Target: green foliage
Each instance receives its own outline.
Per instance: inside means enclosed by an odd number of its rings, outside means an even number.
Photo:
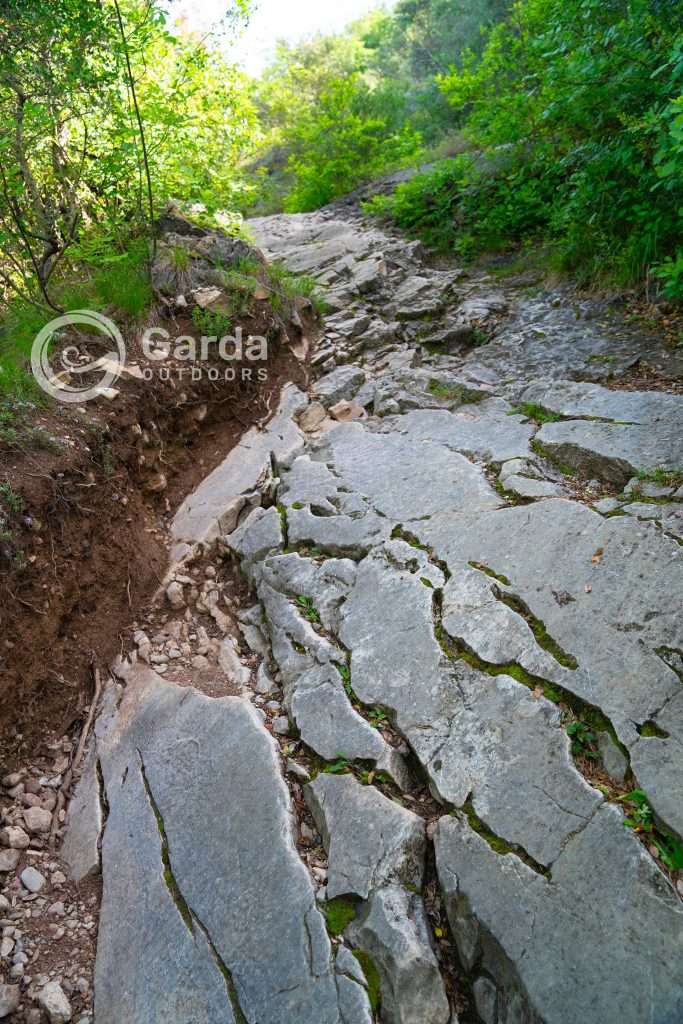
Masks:
[[[683,871],[683,845],[678,838],[665,830],[658,827],[655,821],[652,809],[648,801],[646,793],[640,789],[636,789],[619,797],[618,800],[626,805],[627,813],[624,819],[624,825],[636,832],[645,834],[656,849],[664,865],[671,871]]]
[[[642,470],[638,472],[638,479],[644,481],[649,481],[664,487],[676,488],[683,484],[683,469],[669,469],[665,467],[656,467],[655,469],[649,470]]]
[[[316,209],[352,189],[358,182],[371,179],[392,166],[399,166],[417,154],[421,143],[419,135],[408,127],[397,124],[387,97],[372,91],[358,73],[343,77],[331,79],[322,90],[314,107],[301,109],[289,125],[288,138],[292,151],[286,166],[294,180],[294,185],[285,202],[285,210],[292,212]]]
[[[578,756],[591,759],[595,759],[599,756],[594,749],[596,738],[595,734],[587,723],[580,720],[576,720],[567,727],[566,731],[571,740],[571,752],[574,756]]]
[[[198,306],[194,306],[192,312],[192,318],[193,322],[203,336],[210,337],[222,338],[230,334],[231,329],[231,320],[229,316],[221,311],[202,308]]]
[[[339,756],[333,761],[326,763],[324,770],[325,773],[332,774],[345,774],[350,770],[351,764],[349,760],[341,756]]]
[[[320,617],[311,598],[304,595],[298,595],[296,602],[307,621],[316,624],[320,624]]]
[[[7,481],[0,483],[0,503],[11,515],[19,515],[23,511],[24,503],[21,495],[14,491],[11,485]]]
[[[467,0],[400,0],[393,12],[374,11],[337,36],[319,36],[296,46],[279,45],[276,58],[255,89],[264,129],[262,152],[253,167],[261,179],[258,211],[267,213],[282,206],[292,211],[313,209],[387,171],[419,160],[423,143],[436,151],[447,138],[446,151],[451,152],[457,116],[438,85],[436,75],[459,63],[463,48],[481,49],[483,26],[495,23],[509,7],[509,0],[483,0],[475,5]]]
[[[483,53],[471,52],[439,78],[440,85],[479,153],[459,156],[400,186],[393,198],[375,200],[372,211],[391,215],[403,227],[439,248],[467,257],[483,249],[500,248],[538,237],[553,243],[556,263],[587,281],[609,278],[625,283],[644,277],[650,267],[671,297],[681,297],[683,261],[680,242],[683,219],[683,16],[666,3],[583,0],[516,0],[509,17],[490,29]]]

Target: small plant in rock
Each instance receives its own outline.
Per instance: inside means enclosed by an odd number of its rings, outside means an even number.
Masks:
[[[368,719],[371,725],[375,728],[379,728],[380,725],[388,721],[388,715],[380,708],[371,708],[368,712]]]
[[[680,840],[668,833],[657,833],[653,838],[653,842],[659,854],[660,858],[669,871],[683,871],[683,845]]]
[[[331,309],[321,293],[319,284],[314,278],[308,275],[297,275],[288,270],[283,264],[275,262],[268,265],[268,286],[271,291],[271,304],[274,310],[281,315],[289,315],[297,299],[304,299],[310,302],[316,314],[322,316]]]
[[[382,772],[378,772],[374,769],[365,769],[361,771],[359,776],[360,780],[363,785],[372,785],[375,783],[380,783],[387,784],[391,781],[387,775]]]
[[[647,796],[644,791],[637,789],[616,798],[627,806],[627,813],[624,819],[624,825],[639,833],[652,832],[653,828],[653,813],[648,801]]]
[[[486,345],[491,341],[491,337],[481,328],[474,328],[469,342],[470,347],[475,348],[481,347]]]
[[[640,789],[636,789],[617,798],[620,802],[624,803],[627,809],[627,813],[624,819],[624,825],[639,834],[648,835],[648,842],[657,852],[658,857],[669,871],[683,871],[683,843],[675,836],[657,826],[654,820],[654,815],[645,792]]]
[[[638,474],[638,479],[645,482],[651,482],[663,487],[677,487],[683,484],[683,469],[667,469],[663,467],[658,467],[651,470],[641,470]]]
[[[455,401],[464,396],[465,390],[462,385],[450,385],[436,379],[429,380],[427,391],[433,396],[442,400]]]
[[[296,600],[296,602],[307,621],[316,624],[320,624],[320,617],[311,598],[304,595],[299,595]]]
[[[566,731],[571,740],[571,752],[574,756],[578,756],[593,759],[599,758],[597,752],[593,749],[596,739],[595,733],[591,729],[586,723],[580,720],[576,720],[569,725]]]
[[[338,897],[327,902],[324,906],[324,911],[326,918],[328,931],[331,936],[335,937],[341,935],[349,924],[354,920],[356,912],[355,903],[350,899],[346,897]]]
[[[342,774],[346,773],[350,770],[351,764],[349,760],[342,756],[338,756],[335,760],[327,763],[323,769],[324,773],[331,774]]]

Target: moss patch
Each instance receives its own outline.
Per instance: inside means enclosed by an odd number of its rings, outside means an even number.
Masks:
[[[469,566],[478,570],[484,573],[488,576],[507,586],[510,586],[510,580],[505,576],[501,574],[498,574],[489,567],[483,563],[473,561],[469,561]]]
[[[353,953],[361,967],[368,986],[368,996],[373,1013],[377,1013],[381,1004],[381,980],[379,972],[371,956],[363,950],[355,949]]]
[[[323,908],[326,917],[328,933],[334,937],[341,935],[349,924],[355,919],[356,913],[356,902],[350,898],[346,897],[338,897],[327,902]]]
[[[654,721],[650,720],[639,726],[637,731],[641,737],[666,739],[669,738],[669,733],[659,727]]]

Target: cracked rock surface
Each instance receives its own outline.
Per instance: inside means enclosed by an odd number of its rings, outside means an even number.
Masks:
[[[181,507],[174,523],[174,564],[161,592],[162,626],[121,663],[98,723],[92,766],[101,770],[107,816],[101,843],[104,889],[95,990],[96,1024],[204,1024],[601,1024],[675,1024],[683,1018],[683,861],[676,860],[683,828],[682,448],[683,396],[655,391],[625,391],[612,386],[640,360],[666,375],[681,373],[676,356],[598,303],[563,288],[530,292],[481,272],[432,268],[419,246],[372,227],[344,203],[316,213],[258,219],[251,226],[266,256],[318,279],[332,308],[312,362],[315,378],[308,396],[288,386],[270,424],[254,429]],[[83,834],[66,829],[74,873],[96,870],[101,811],[95,773],[82,789]],[[223,580],[227,565],[237,565],[249,597],[240,605]]]

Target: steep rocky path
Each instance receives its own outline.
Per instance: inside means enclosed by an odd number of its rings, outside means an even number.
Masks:
[[[683,876],[677,837],[683,833],[683,629],[680,616],[683,521],[683,396],[613,387],[647,362],[660,382],[680,371],[673,356],[597,302],[535,289],[527,278],[505,282],[429,265],[418,245],[382,233],[349,212],[332,211],[253,222],[265,254],[320,279],[333,308],[313,361],[318,377],[310,397],[290,386],[266,430],[253,430],[181,508],[174,523],[175,560],[153,629],[137,634],[138,656],[121,660],[97,727],[96,747],[71,816],[65,851],[79,877],[99,868],[99,829],[104,890],[95,984],[96,1024],[367,1024],[445,1024],[449,1022],[674,1024],[683,1018]]]

